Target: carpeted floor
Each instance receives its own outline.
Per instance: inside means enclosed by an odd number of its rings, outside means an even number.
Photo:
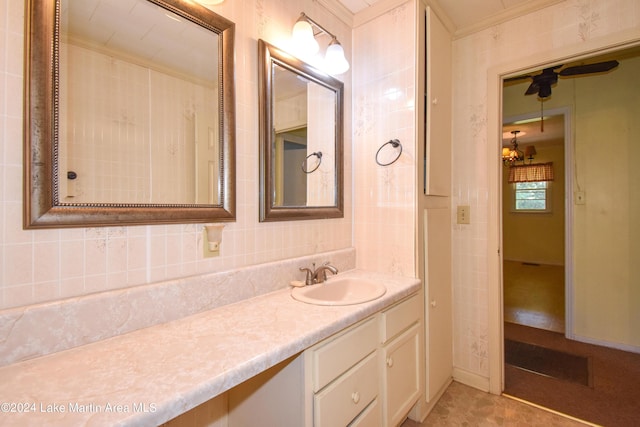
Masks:
[[[566,339],[562,334],[505,322],[505,339],[515,340],[590,358],[591,366],[592,386],[586,386],[573,382],[529,372],[509,365],[505,365],[505,388],[504,393],[587,421],[609,427],[633,427],[640,426],[640,354],[631,353],[604,347],[596,346]]]
[[[504,261],[504,301],[505,339],[527,343],[588,358],[590,382],[588,386],[557,378],[541,375],[505,364],[505,393],[578,418],[609,427],[640,426],[640,354],[631,353],[569,340],[564,337],[564,268],[560,266],[533,265]]]

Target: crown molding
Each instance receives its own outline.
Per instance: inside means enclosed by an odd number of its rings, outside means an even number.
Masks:
[[[421,0],[424,5],[430,7],[433,12],[437,16],[448,31],[452,35],[456,32],[456,28],[455,24],[450,17],[444,10],[440,4],[439,0]],[[451,0],[444,0],[447,1]]]
[[[418,0],[431,8],[451,34],[453,39],[459,39],[513,19],[566,1],[567,0],[529,0],[516,6],[510,7],[481,21],[468,26],[457,28],[453,21],[440,4],[442,0]],[[351,28],[356,28],[382,15],[387,12],[408,2],[408,0],[381,0],[366,8],[354,15],[350,10],[337,0],[314,0]]]
[[[344,23],[350,27],[348,28],[354,28],[354,14],[341,3],[337,0],[314,0],[319,4],[326,9],[337,18]]]
[[[354,28],[358,27],[386,13],[391,10],[404,4],[408,2],[408,0],[381,0],[355,14],[354,19]]]

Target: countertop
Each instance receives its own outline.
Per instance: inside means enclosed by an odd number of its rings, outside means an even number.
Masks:
[[[353,270],[340,275],[381,280],[388,290],[383,297],[371,302],[348,306],[320,306],[303,303],[293,299],[288,288],[173,321],[68,350],[0,368],[0,422],[3,426],[45,425],[49,426],[156,425],[167,421],[230,389],[257,374],[302,351],[316,343],[419,290],[419,279]]]

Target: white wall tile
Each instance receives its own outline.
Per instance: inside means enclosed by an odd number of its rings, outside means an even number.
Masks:
[[[372,270],[412,276],[416,275],[414,255],[415,217],[415,134],[415,41],[415,22],[414,3],[410,1],[354,29],[354,106],[353,110],[354,140],[354,177],[355,198],[354,207],[354,239],[358,254],[358,267]],[[375,161],[376,152],[385,142],[395,138],[399,139],[403,145],[401,159],[389,166],[378,166]]]
[[[24,231],[22,226],[22,92],[24,1],[0,1],[0,89],[3,98],[0,104],[0,222],[0,309],[60,298],[65,298],[120,287],[124,288],[167,279],[246,267],[259,263],[306,255],[318,250],[331,250],[352,247],[350,168],[346,168],[345,203],[346,214],[344,219],[267,223],[258,223],[258,199],[259,185],[257,40],[260,36],[275,45],[289,36],[291,27],[302,10],[337,34],[348,56],[352,51],[350,28],[315,1],[277,0],[227,2],[212,9],[236,23],[236,53],[237,221],[224,227],[221,256],[205,260],[202,256],[201,226],[191,225],[116,227],[103,228]],[[349,160],[351,148],[351,121],[345,123],[345,151]],[[338,78],[345,81],[346,94],[350,93],[350,72]],[[345,110],[350,118],[351,103],[350,97],[345,97]],[[40,263],[42,252],[49,252],[49,259]]]

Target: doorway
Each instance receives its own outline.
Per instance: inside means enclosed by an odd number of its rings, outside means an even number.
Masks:
[[[506,118],[503,127],[503,148],[520,158],[506,157],[503,161],[502,179],[503,293],[503,315],[506,322],[552,331],[564,334],[566,321],[565,306],[572,302],[564,297],[572,293],[566,291],[565,284],[571,286],[566,274],[572,270],[566,262],[572,259],[565,242],[571,231],[567,230],[565,196],[571,187],[571,176],[565,176],[566,164],[570,162],[565,154],[567,150],[565,146],[569,140],[569,108],[551,110],[543,117],[537,112]],[[549,172],[548,178],[540,176]]]
[[[547,262],[544,251],[523,251],[524,243],[533,234],[533,245],[539,244],[538,249],[548,247],[549,243],[531,223],[509,228],[511,220],[519,214],[512,211],[511,184],[503,182],[502,191],[505,198],[501,201],[502,251],[501,264],[503,268],[502,292],[504,296],[503,317],[503,368],[505,393],[583,419],[605,425],[636,425],[640,420],[638,398],[640,394],[640,353],[634,341],[625,337],[616,342],[614,335],[601,332],[587,315],[584,295],[598,296],[612,319],[629,309],[633,301],[609,301],[602,291],[617,292],[616,288],[627,289],[609,273],[611,269],[607,262],[596,264],[589,256],[589,251],[618,251],[622,233],[617,233],[618,226],[624,227],[626,216],[636,217],[637,199],[632,192],[619,200],[609,196],[615,191],[633,187],[639,183],[635,172],[627,172],[627,163],[607,163],[606,150],[626,149],[628,139],[616,131],[624,125],[633,130],[633,114],[624,110],[636,111],[638,103],[627,99],[629,92],[638,85],[616,84],[630,77],[621,72],[615,75],[616,82],[600,78],[592,85],[583,82],[571,85],[563,81],[558,84],[568,86],[571,94],[564,105],[572,105],[569,118],[578,113],[565,142],[566,192],[564,196],[567,232],[563,233],[565,277],[567,287],[564,320],[548,321],[559,312],[541,314],[534,304],[514,312],[508,304],[509,268],[532,275]],[[540,351],[535,357],[542,360],[542,373],[533,368],[527,369],[509,361],[510,352]],[[541,288],[537,287],[522,292],[540,304]],[[640,70],[640,62],[637,58],[624,63],[626,70]],[[621,225],[608,221],[607,209],[615,210]],[[597,109],[601,104],[606,111],[615,108],[616,113],[601,118]],[[609,319],[603,315],[604,309],[588,315],[606,323]],[[630,260],[635,247],[633,243],[624,247],[629,253],[618,258]],[[515,235],[519,251],[510,250],[508,241]],[[505,87],[504,114],[508,115],[511,104],[506,100],[509,90]],[[592,137],[605,129],[616,137]],[[593,237],[595,232],[601,231],[618,237]],[[591,286],[594,276],[603,277],[598,287]],[[617,57],[627,59],[628,52],[613,52]],[[633,237],[635,227],[627,225],[626,232]],[[522,126],[521,120],[510,118],[507,122]],[[574,314],[576,294],[579,299],[578,312]],[[523,153],[526,142],[523,136],[519,144]],[[620,213],[620,200],[629,212]],[[523,342],[529,346],[514,346],[513,341]],[[573,280],[578,280],[577,289],[571,288]],[[520,89],[520,97],[524,98],[525,87]],[[584,201],[587,191],[592,200]],[[573,140],[577,128],[580,133]],[[586,141],[589,146],[578,146]],[[626,199],[635,201],[626,205]],[[619,177],[630,181],[617,181]],[[623,330],[630,338],[633,334]],[[556,102],[563,102],[559,95]],[[590,101],[583,107],[582,101]]]

